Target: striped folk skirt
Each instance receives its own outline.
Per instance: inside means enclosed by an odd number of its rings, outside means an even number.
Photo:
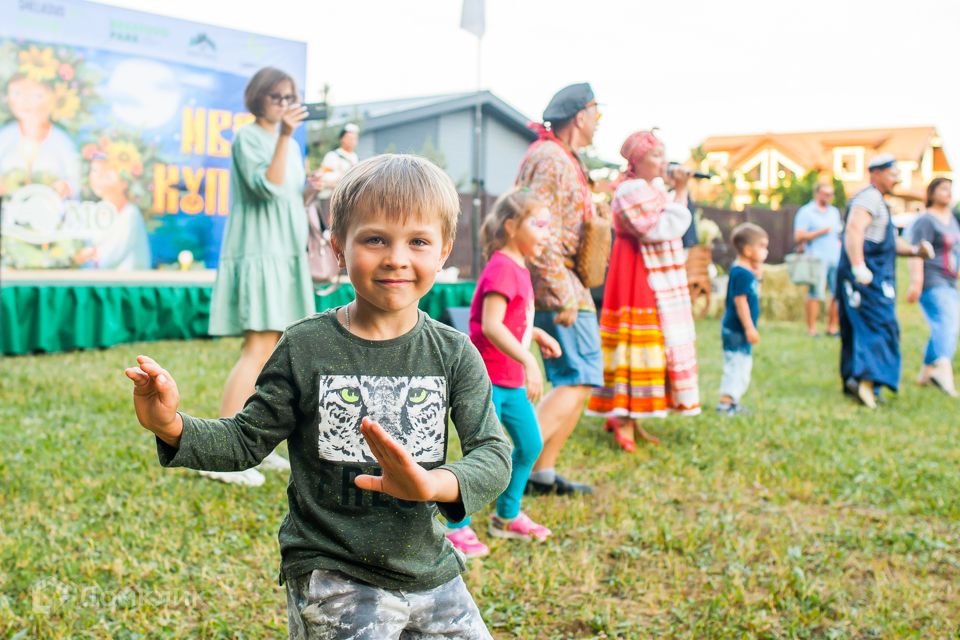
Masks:
[[[697,384],[695,352],[692,340],[687,345],[666,346],[657,296],[650,284],[650,273],[638,241],[618,234],[614,242],[599,323],[604,362],[604,385],[594,389],[588,403],[588,412],[595,415],[627,417],[637,419],[666,416],[670,411],[693,415],[700,412]],[[687,363],[678,371],[671,371],[670,362],[678,360],[682,352],[683,360],[692,360],[692,371]],[[691,317],[689,334],[693,335]]]

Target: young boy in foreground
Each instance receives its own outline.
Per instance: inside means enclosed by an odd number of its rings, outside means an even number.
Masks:
[[[178,413],[179,395],[175,381],[158,363],[143,355],[124,373],[134,381],[134,404],[139,422],[156,435],[161,465],[229,472],[253,467],[286,438],[293,472],[288,489],[289,513],[280,526],[281,579],[286,581],[290,638],[490,638],[485,625],[460,576],[465,564],[445,536],[436,511],[456,522],[496,499],[510,478],[510,449],[491,404],[491,385],[480,356],[465,335],[432,320],[418,310],[418,302],[430,289],[452,247],[460,204],[453,183],[442,171],[422,158],[388,154],[362,162],[345,176],[331,199],[332,245],[357,294],[347,306],[309,317],[288,327],[259,377],[255,393],[236,417],[210,421]],[[457,428],[464,457],[446,465],[448,412]]]

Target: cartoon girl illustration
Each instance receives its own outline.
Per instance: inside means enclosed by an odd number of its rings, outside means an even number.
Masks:
[[[5,76],[3,102],[0,115],[9,115],[13,119],[0,129],[0,195],[9,195],[26,184],[45,184],[52,187],[62,199],[78,199],[80,190],[80,159],[75,146],[67,132],[76,128],[86,114],[81,108],[81,97],[92,93],[93,84],[89,72],[78,69],[81,57],[67,49],[56,50],[52,47],[33,44],[18,47],[12,42],[5,45],[2,53],[6,60],[0,78]]]
[[[83,146],[83,159],[89,163],[88,185],[91,192],[104,203],[108,203],[115,212],[112,222],[100,230],[94,238],[92,245],[81,250],[74,257],[74,262],[88,268],[127,270],[151,268],[151,253],[144,217],[138,204],[147,194],[142,185],[144,166],[144,154],[132,139],[102,137],[97,141]]]

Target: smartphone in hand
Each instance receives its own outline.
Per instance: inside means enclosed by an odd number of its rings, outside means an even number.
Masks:
[[[307,115],[306,120],[320,120],[326,118],[328,110],[326,103],[306,103],[301,105],[307,109]]]

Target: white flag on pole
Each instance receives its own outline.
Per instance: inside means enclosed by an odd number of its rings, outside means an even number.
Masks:
[[[461,28],[473,34],[479,38],[483,37],[485,30],[485,0],[463,0],[461,23]]]

